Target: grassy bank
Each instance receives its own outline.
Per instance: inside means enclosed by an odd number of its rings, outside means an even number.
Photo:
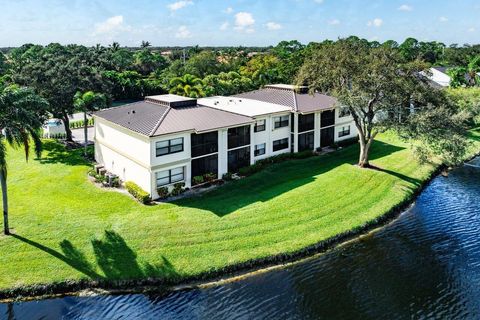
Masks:
[[[430,176],[437,166],[418,164],[408,147],[392,136],[382,135],[372,148],[372,163],[382,170],[366,170],[355,167],[359,147],[352,146],[332,154],[301,160],[294,160],[274,165],[248,178],[230,183],[198,198],[185,199],[174,203],[151,206],[144,206],[132,200],[129,196],[97,188],[87,180],[88,165],[81,159],[81,152],[68,153],[55,143],[47,143],[43,159],[26,163],[21,150],[9,152],[9,185],[12,237],[0,236],[0,290],[37,284],[87,279],[104,280],[155,278],[178,280],[221,269],[227,266],[283,253],[294,252],[363,225],[381,216],[412,195]],[[480,131],[474,131],[471,138],[480,141]]]

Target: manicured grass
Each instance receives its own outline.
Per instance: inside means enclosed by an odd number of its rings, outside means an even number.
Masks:
[[[149,276],[175,278],[194,275],[252,259],[298,250],[359,226],[378,217],[412,194],[434,169],[434,165],[418,165],[407,147],[392,136],[383,135],[373,146],[372,155],[373,163],[384,171],[360,169],[354,166],[359,151],[355,145],[329,155],[277,164],[248,178],[225,185],[204,196],[156,206],[143,206],[126,195],[100,189],[89,182],[86,173],[89,167],[81,158],[81,151],[69,154],[53,142],[47,143],[43,160],[32,160],[26,163],[21,150],[9,150],[9,169],[10,221],[15,236],[0,236],[0,290],[18,286],[86,278],[103,279],[129,279]]]

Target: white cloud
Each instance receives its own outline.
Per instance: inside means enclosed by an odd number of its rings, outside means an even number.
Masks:
[[[179,27],[175,35],[176,38],[184,39],[192,37],[192,35],[188,28],[184,25]]]
[[[245,12],[240,12],[236,14],[235,15],[235,30],[240,31],[244,31],[248,33],[250,33],[254,32],[253,25],[254,27],[255,21],[251,13]]]
[[[412,11],[413,9],[413,7],[409,5],[405,4],[401,5],[398,9],[398,10],[403,11]]]
[[[95,29],[93,34],[95,35],[106,34],[111,34],[116,33],[122,31],[127,31],[132,30],[130,26],[124,24],[124,19],[122,15],[116,15],[118,16],[113,16],[100,23],[95,24]]]
[[[442,22],[447,22],[448,20],[448,18],[444,16],[440,16],[442,17],[439,17],[439,21]]]
[[[472,27],[468,29],[468,32],[474,32],[477,30],[473,27]]]
[[[232,7],[229,7],[225,9],[224,12],[228,14],[230,14],[234,11]]]
[[[171,11],[175,11],[183,8],[190,5],[193,5],[193,1],[189,0],[181,0],[167,5],[167,6]]]
[[[282,25],[278,23],[273,22],[269,22],[265,24],[265,25],[268,30],[278,30],[282,28]]]
[[[220,26],[220,30],[227,30],[229,26],[229,22],[225,22]]]
[[[379,18],[376,18],[367,22],[367,26],[380,27],[383,25],[383,20]]]
[[[340,20],[336,19],[333,19],[329,21],[328,24],[331,25],[338,25],[340,24]]]

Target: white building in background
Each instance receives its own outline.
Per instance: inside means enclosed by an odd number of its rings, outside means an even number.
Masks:
[[[156,198],[158,187],[171,186],[178,182],[185,182],[186,186],[191,187],[193,177],[211,173],[219,177],[228,172],[237,172],[239,168],[250,165],[261,159],[287,152],[298,152],[326,147],[343,140],[357,137],[357,132],[353,120],[346,110],[338,106],[334,98],[321,94],[309,95],[305,88],[286,85],[271,85],[264,88],[230,97],[218,97],[204,98],[197,100],[169,94],[146,97],[144,101],[125,105],[100,111],[95,114],[95,160],[109,171],[117,175],[124,181],[133,181]]]

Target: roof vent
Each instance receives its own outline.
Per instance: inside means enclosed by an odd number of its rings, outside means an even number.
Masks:
[[[135,114],[135,110],[132,110],[132,114]]]

